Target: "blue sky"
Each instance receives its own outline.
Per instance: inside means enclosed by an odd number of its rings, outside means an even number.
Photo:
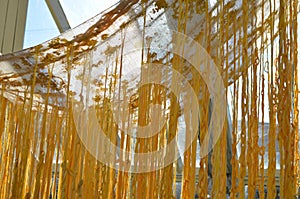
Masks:
[[[44,0],[29,0],[29,4],[28,8],[26,25],[24,45],[24,48],[26,48],[37,45],[41,43],[57,36],[60,34],[58,29]],[[105,9],[119,1],[117,0],[64,0],[60,0],[62,6],[64,10],[70,24],[72,28],[80,24],[96,15]]]

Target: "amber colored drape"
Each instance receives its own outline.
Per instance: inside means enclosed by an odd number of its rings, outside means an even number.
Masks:
[[[272,199],[276,197],[291,199],[299,195],[299,147],[298,22],[298,0],[265,0],[253,1],[243,0],[215,1],[179,0],[137,1],[125,0],[76,28],[40,45],[0,57],[0,198],[191,198],[265,198]],[[216,65],[224,84],[224,94],[227,100],[222,106],[227,112],[220,134],[214,142],[213,138],[204,143],[209,131],[209,125],[215,120],[211,111],[217,107],[205,79],[182,55],[172,53],[172,31],[186,35],[202,46]],[[166,121],[155,125],[158,129],[155,135],[147,137],[138,137],[139,130],[136,126],[144,127],[154,121]],[[178,144],[165,150],[165,155],[142,161],[135,155],[159,151],[171,144],[174,139]],[[188,84],[197,96],[196,128],[191,127],[193,119],[190,115],[195,107],[195,102],[186,96]],[[120,148],[112,147],[92,132],[101,129],[110,143]],[[154,78],[163,84],[146,84],[139,87],[142,80]],[[77,112],[79,104],[92,108],[95,112]],[[212,151],[203,155],[202,146],[213,143]],[[176,70],[184,77],[181,82],[172,70]],[[151,107],[158,104],[161,108],[155,113]],[[134,170],[142,167],[148,171],[139,173]],[[197,57],[204,56],[198,51],[191,51]],[[109,164],[99,159],[100,155],[107,158]],[[179,157],[168,163],[170,156]],[[198,133],[193,138],[190,133],[194,130]],[[191,50],[183,47],[181,52]],[[158,65],[159,69],[151,70]],[[93,113],[96,117],[91,119]]]

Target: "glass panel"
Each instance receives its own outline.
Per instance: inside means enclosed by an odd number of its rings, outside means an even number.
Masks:
[[[29,0],[25,33],[24,44],[24,48],[26,48],[34,46],[46,41],[59,35],[59,31],[51,14],[47,6],[45,1],[37,0]]]
[[[100,0],[102,1],[96,0],[75,1],[73,0],[60,0],[60,2],[62,6],[67,17],[71,27],[74,27],[82,23],[96,15],[106,9],[118,2],[118,0]]]

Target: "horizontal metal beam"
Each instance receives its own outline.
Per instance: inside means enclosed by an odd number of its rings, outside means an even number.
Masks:
[[[70,29],[72,29],[71,28],[68,21],[66,16],[60,3],[59,0],[45,0],[50,11],[57,26],[60,32],[61,33],[66,31]]]

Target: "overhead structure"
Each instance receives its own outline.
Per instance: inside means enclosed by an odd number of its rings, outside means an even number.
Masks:
[[[23,49],[26,21],[27,17],[28,3],[29,0],[1,0],[0,5],[0,53],[4,54],[18,51]],[[70,29],[71,29],[70,25],[59,1],[60,0],[45,0],[53,18],[60,32],[62,33]]]
[[[71,29],[70,25],[65,14],[63,9],[59,1],[60,0],[45,0],[50,11],[57,26],[60,32],[61,33],[62,33],[70,29]]]

